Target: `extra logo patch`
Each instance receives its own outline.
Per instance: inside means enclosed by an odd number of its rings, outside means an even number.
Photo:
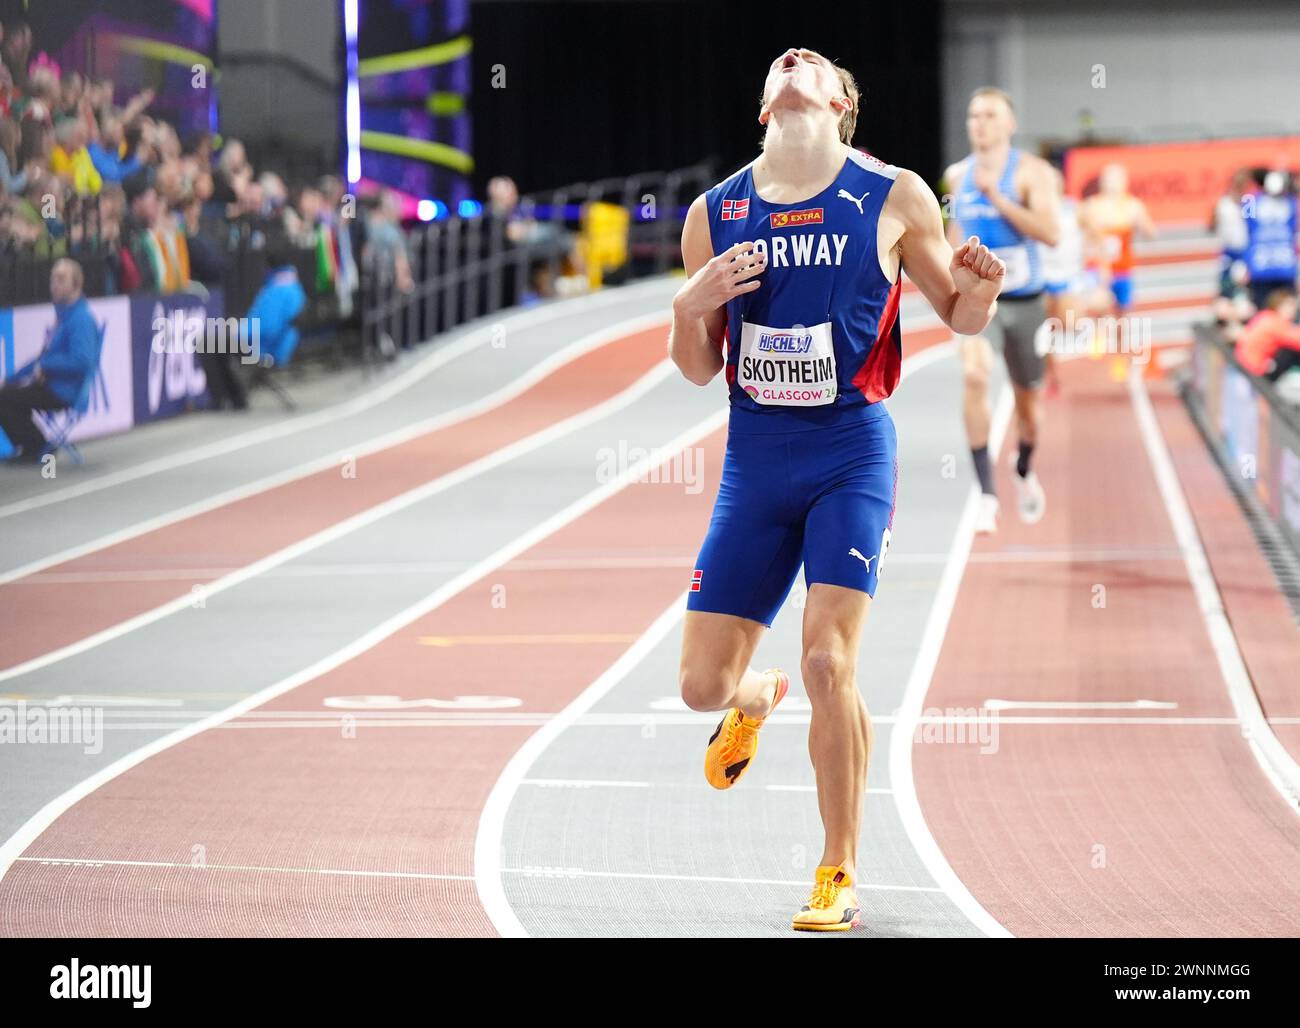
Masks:
[[[816,208],[795,211],[781,212],[775,212],[770,215],[770,227],[774,229],[811,224],[818,224],[824,221],[824,208]]]
[[[749,198],[742,199],[727,199],[722,201],[721,220],[741,220],[747,218],[749,203]]]
[[[702,585],[702,577],[703,573],[702,569],[695,569],[692,575],[692,579],[690,587],[690,592],[697,592],[701,591]]]

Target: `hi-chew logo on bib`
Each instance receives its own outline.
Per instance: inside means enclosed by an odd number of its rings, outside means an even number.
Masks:
[[[808,327],[776,328],[745,322],[741,334],[741,348],[737,370],[737,383],[755,402],[767,405],[798,406],[816,406],[834,403],[837,393],[837,376],[830,322]]]

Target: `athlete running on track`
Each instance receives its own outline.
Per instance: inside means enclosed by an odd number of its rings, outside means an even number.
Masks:
[[[705,775],[716,788],[732,787],[753,763],[759,729],[787,692],[790,678],[779,668],[760,673],[749,666],[758,641],[787,596],[802,562],[809,588],[803,618],[802,676],[813,711],[809,739],[826,839],[811,898],[791,922],[794,929],[841,930],[858,923],[855,861],[872,735],[871,721],[855,682],[859,640],[889,543],[896,483],[896,436],[883,402],[900,380],[901,344],[898,316],[902,268],[953,330],[977,334],[994,310],[1005,267],[973,237],[954,252],[946,240],[936,197],[918,175],[868,158],[850,146],[858,112],[858,90],[850,74],[814,51],[792,48],[772,62],[758,119],[767,129],[760,157],[693,201],[681,240],[688,279],[675,296],[668,352],[688,380],[703,387],[725,368],[731,407],[722,482],[688,595],[680,673],[681,696],[694,711],[728,710],[708,744]]]
[[[975,234],[997,254],[1007,268],[997,314],[982,335],[969,334],[959,341],[964,373],[963,413],[973,461],[982,493],[976,529],[983,534],[996,531],[999,506],[987,447],[990,428],[988,389],[993,340],[1000,343],[1014,394],[1019,447],[1015,473],[1020,517],[1026,524],[1040,521],[1045,511],[1045,494],[1030,464],[1039,433],[1045,364],[1036,336],[1046,317],[1042,245],[1055,246],[1059,238],[1057,189],[1054,171],[1046,161],[1010,145],[1016,126],[1013,104],[1005,92],[986,86],[974,92],[968,106],[966,123],[972,154],[947,169],[944,178],[954,200],[948,237],[955,242],[964,234]]]
[[[1113,314],[1122,317],[1131,308],[1133,297],[1132,273],[1135,263],[1133,243],[1135,234],[1152,239],[1156,234],[1154,223],[1144,203],[1129,192],[1128,172],[1121,164],[1110,164],[1103,168],[1099,177],[1099,191],[1082,203],[1080,218],[1093,254],[1090,262],[1101,286],[1108,285],[1113,299]]]

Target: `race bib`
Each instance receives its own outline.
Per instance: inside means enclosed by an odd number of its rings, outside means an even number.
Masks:
[[[996,256],[1004,262],[1006,269],[1002,292],[1012,292],[1026,288],[1029,284],[1031,279],[1030,261],[1028,248],[1023,245],[1014,245],[995,249]]]
[[[808,327],[776,328],[745,322],[741,334],[741,348],[737,368],[737,383],[755,402],[766,405],[793,406],[818,406],[834,403],[837,393],[837,381],[831,322]]]

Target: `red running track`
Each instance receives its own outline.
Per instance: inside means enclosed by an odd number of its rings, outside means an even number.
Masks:
[[[950,735],[950,741],[916,744],[913,756],[918,795],[929,825],[953,869],[985,909],[1014,935],[1187,936],[1294,935],[1300,920],[1300,821],[1262,773],[1236,724],[1188,722],[1193,718],[1235,717],[1138,429],[1127,386],[1111,380],[1108,362],[1077,361],[1064,365],[1062,400],[1053,406],[1035,462],[1049,495],[1048,514],[1037,527],[1017,522],[1007,466],[999,468],[1004,514],[998,536],[978,538],[963,579],[926,705],[929,713],[982,707],[988,699],[1048,702],[1150,700],[1178,704],[1169,710],[1008,709],[999,725],[995,753]],[[1168,395],[1158,401],[1166,429],[1184,415]],[[1202,447],[1198,462],[1182,448],[1181,468],[1210,462]],[[1120,723],[1088,723],[1087,717],[1109,717]]]

